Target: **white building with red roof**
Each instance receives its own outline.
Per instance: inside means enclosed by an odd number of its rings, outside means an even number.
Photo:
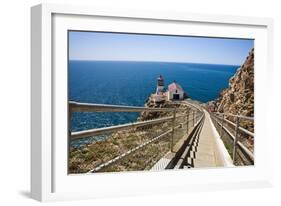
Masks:
[[[183,100],[184,98],[184,91],[180,85],[175,81],[168,86],[168,91],[166,93],[167,99],[170,100]]]
[[[162,75],[160,75],[157,79],[157,84],[156,91],[155,93],[151,95],[152,100],[159,103],[162,102],[169,100],[183,100],[185,97],[185,93],[182,87],[175,81],[169,85],[168,84],[168,89],[169,90],[165,91],[164,79]]]

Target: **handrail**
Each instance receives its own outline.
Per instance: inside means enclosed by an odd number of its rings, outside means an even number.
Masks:
[[[236,159],[236,150],[237,146],[239,147],[244,154],[246,154],[251,161],[254,162],[254,154],[238,140],[238,130],[240,130],[253,137],[254,137],[254,133],[251,132],[239,126],[239,119],[244,117],[246,116],[235,115],[231,115],[237,117],[236,122],[236,124],[224,118],[224,114],[225,115],[227,114],[219,113],[223,115],[222,118],[217,115],[213,115],[214,118],[213,118],[216,122],[221,128],[221,135],[223,135],[222,133],[222,129],[230,136],[234,143],[233,150],[233,161],[237,160]],[[228,123],[229,123],[235,127],[235,135],[230,132],[223,124],[224,120],[225,121]],[[214,113],[212,114],[216,114],[218,113]],[[220,119],[221,121],[221,122],[219,121]]]
[[[254,156],[252,152],[239,141],[237,141],[238,146],[249,156],[252,161],[254,161]],[[224,129],[227,133],[232,139],[234,142],[235,137],[228,129],[223,126]],[[219,121],[218,123],[221,125],[221,124]]]
[[[144,147],[150,144],[163,137],[167,136],[167,134],[172,133],[170,138],[171,152],[173,148],[174,130],[180,127],[186,123],[188,129],[188,122],[193,121],[193,127],[196,120],[202,114],[202,110],[201,110],[196,107],[189,105],[192,109],[189,108],[187,113],[177,114],[178,111],[186,111],[186,108],[179,108],[175,107],[171,108],[156,108],[140,107],[132,106],[114,105],[98,104],[86,103],[82,103],[70,101],[69,104],[69,123],[71,120],[73,112],[142,112],[146,111],[151,112],[173,112],[173,116],[169,113],[171,116],[154,119],[150,120],[134,122],[125,124],[112,126],[108,127],[98,128],[80,131],[73,132],[69,131],[69,135],[70,141],[79,139],[87,137],[95,136],[103,134],[108,134],[112,132],[127,129],[140,127],[144,126],[157,124],[169,121],[172,123],[171,128],[154,138],[148,141],[143,143],[136,147],[108,161],[89,171],[90,172],[96,172],[103,168],[108,166],[118,161]],[[181,117],[187,117],[187,121],[180,122],[175,125],[176,119]],[[190,120],[189,116],[191,110],[192,112],[193,116]],[[197,111],[194,110],[199,110],[199,114]]]
[[[84,103],[80,103],[72,101],[69,101],[69,105],[71,112],[138,112],[149,111],[153,112],[168,111],[173,111],[176,109],[174,108],[154,108],[142,107],[132,106],[116,105],[102,104]],[[178,111],[183,109],[177,108],[176,108]]]
[[[254,133],[240,126],[239,125],[238,129],[243,132],[250,136],[254,137]],[[235,123],[232,122],[232,121],[225,119],[223,120],[230,124],[234,126],[236,126]],[[222,117],[221,117],[216,117],[219,118],[221,121]]]
[[[138,107],[134,106],[114,105],[101,104],[85,103],[81,103],[73,101],[69,101],[69,109],[71,113],[74,112],[139,112],[148,111],[153,112],[166,111],[170,112],[171,111],[181,111],[185,109],[175,108],[158,108]],[[112,132],[120,130],[127,129],[139,126],[143,126],[155,124],[171,120],[173,120],[174,116],[170,116],[168,117],[160,118],[152,120],[143,121],[130,123],[119,125],[112,126],[108,127],[98,128],[86,130],[81,131],[71,132],[70,136],[71,140],[74,140],[92,136],[99,135],[110,132]],[[174,118],[178,118],[186,115],[178,115]],[[197,107],[194,108],[198,109]],[[190,106],[192,106],[191,103]]]
[[[186,139],[182,146],[181,147],[177,152],[174,157],[165,168],[166,169],[178,169],[182,168],[187,156],[190,151],[192,147],[192,143],[193,143],[196,137],[196,136],[200,134],[200,131],[203,126],[204,121],[202,120],[205,118],[205,114],[203,113],[202,115],[195,125],[193,129],[189,135],[190,138]]]
[[[174,129],[170,129],[155,137],[150,140],[145,142],[138,146],[133,148],[130,150],[106,162],[101,164],[95,168],[90,170],[88,173],[92,173],[100,171],[100,170],[109,166],[119,161],[140,149],[160,139],[166,136],[167,134],[172,133],[172,130]],[[194,127],[195,128],[197,128],[197,126],[203,118],[204,114],[203,114]],[[176,126],[175,125],[175,129],[179,128],[182,125],[180,124]],[[181,123],[183,124],[187,123],[185,122]]]
[[[173,116],[169,116],[169,117],[160,118],[151,120],[137,122],[124,124],[120,125],[113,126],[100,128],[94,129],[85,130],[71,133],[71,140],[79,139],[87,137],[92,136],[98,135],[110,132],[112,132],[120,130],[128,129],[130,128],[143,126],[156,124],[168,121],[173,119],[174,118]],[[184,115],[179,115],[175,117],[177,118],[186,116]]]
[[[254,117],[245,116],[241,115],[235,115],[230,113],[226,113],[214,112],[214,114],[222,115],[236,117],[249,120],[254,120]]]
[[[132,149],[106,162],[93,169],[92,169],[87,173],[92,173],[97,172],[102,169],[109,166],[114,163],[115,163],[120,160],[121,160],[127,156],[140,149],[152,143],[161,138],[166,136],[168,134],[172,132],[172,129],[169,130],[154,138]]]
[[[189,106],[194,108],[202,112],[203,112],[202,108],[197,106],[198,105],[195,105],[187,101],[183,101],[183,103],[188,105]]]

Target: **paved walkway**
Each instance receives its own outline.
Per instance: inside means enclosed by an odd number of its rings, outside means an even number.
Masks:
[[[231,163],[231,159],[218,134],[213,124],[209,114],[205,109],[204,111],[205,115],[205,119],[201,132],[193,150],[193,155],[190,156],[193,160],[193,167],[195,168],[210,167],[216,167],[229,166],[233,163]]]
[[[209,114],[206,110],[203,110],[205,115],[204,122],[200,133],[195,140],[193,144],[189,155],[187,158],[187,166],[184,166],[184,168],[203,168],[222,167],[226,167],[233,166],[232,160],[223,143],[217,131],[212,122],[211,118]],[[169,152],[154,165],[151,170],[161,170],[165,169],[165,168],[175,155],[175,152]],[[186,137],[185,137],[180,141],[178,143],[178,149],[182,144]],[[190,128],[191,131],[194,128]]]

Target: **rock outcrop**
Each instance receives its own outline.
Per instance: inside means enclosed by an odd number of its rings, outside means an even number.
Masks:
[[[170,101],[158,102],[160,103],[153,101],[153,97],[149,97],[149,98],[145,104],[144,106],[150,108],[177,108],[178,112],[179,110],[184,111],[188,109],[187,105],[182,103],[181,101]],[[156,112],[146,111],[141,113],[138,119],[138,120],[143,121],[154,119],[162,117],[165,117],[173,115],[173,112]]]
[[[235,74],[229,81],[229,87],[221,92],[219,98],[214,101],[216,111],[221,112],[254,117],[254,49],[252,49],[246,59],[243,65],[239,68]],[[241,122],[245,128],[253,131],[254,127],[253,122]]]

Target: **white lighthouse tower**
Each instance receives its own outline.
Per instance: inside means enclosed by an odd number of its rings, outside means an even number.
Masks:
[[[157,83],[156,94],[154,96],[154,101],[156,102],[160,102],[165,101],[164,83],[164,79],[162,75],[160,75],[157,79]]]
[[[163,75],[160,75],[157,80],[157,85],[156,94],[159,94],[164,92],[164,80],[162,76]]]

